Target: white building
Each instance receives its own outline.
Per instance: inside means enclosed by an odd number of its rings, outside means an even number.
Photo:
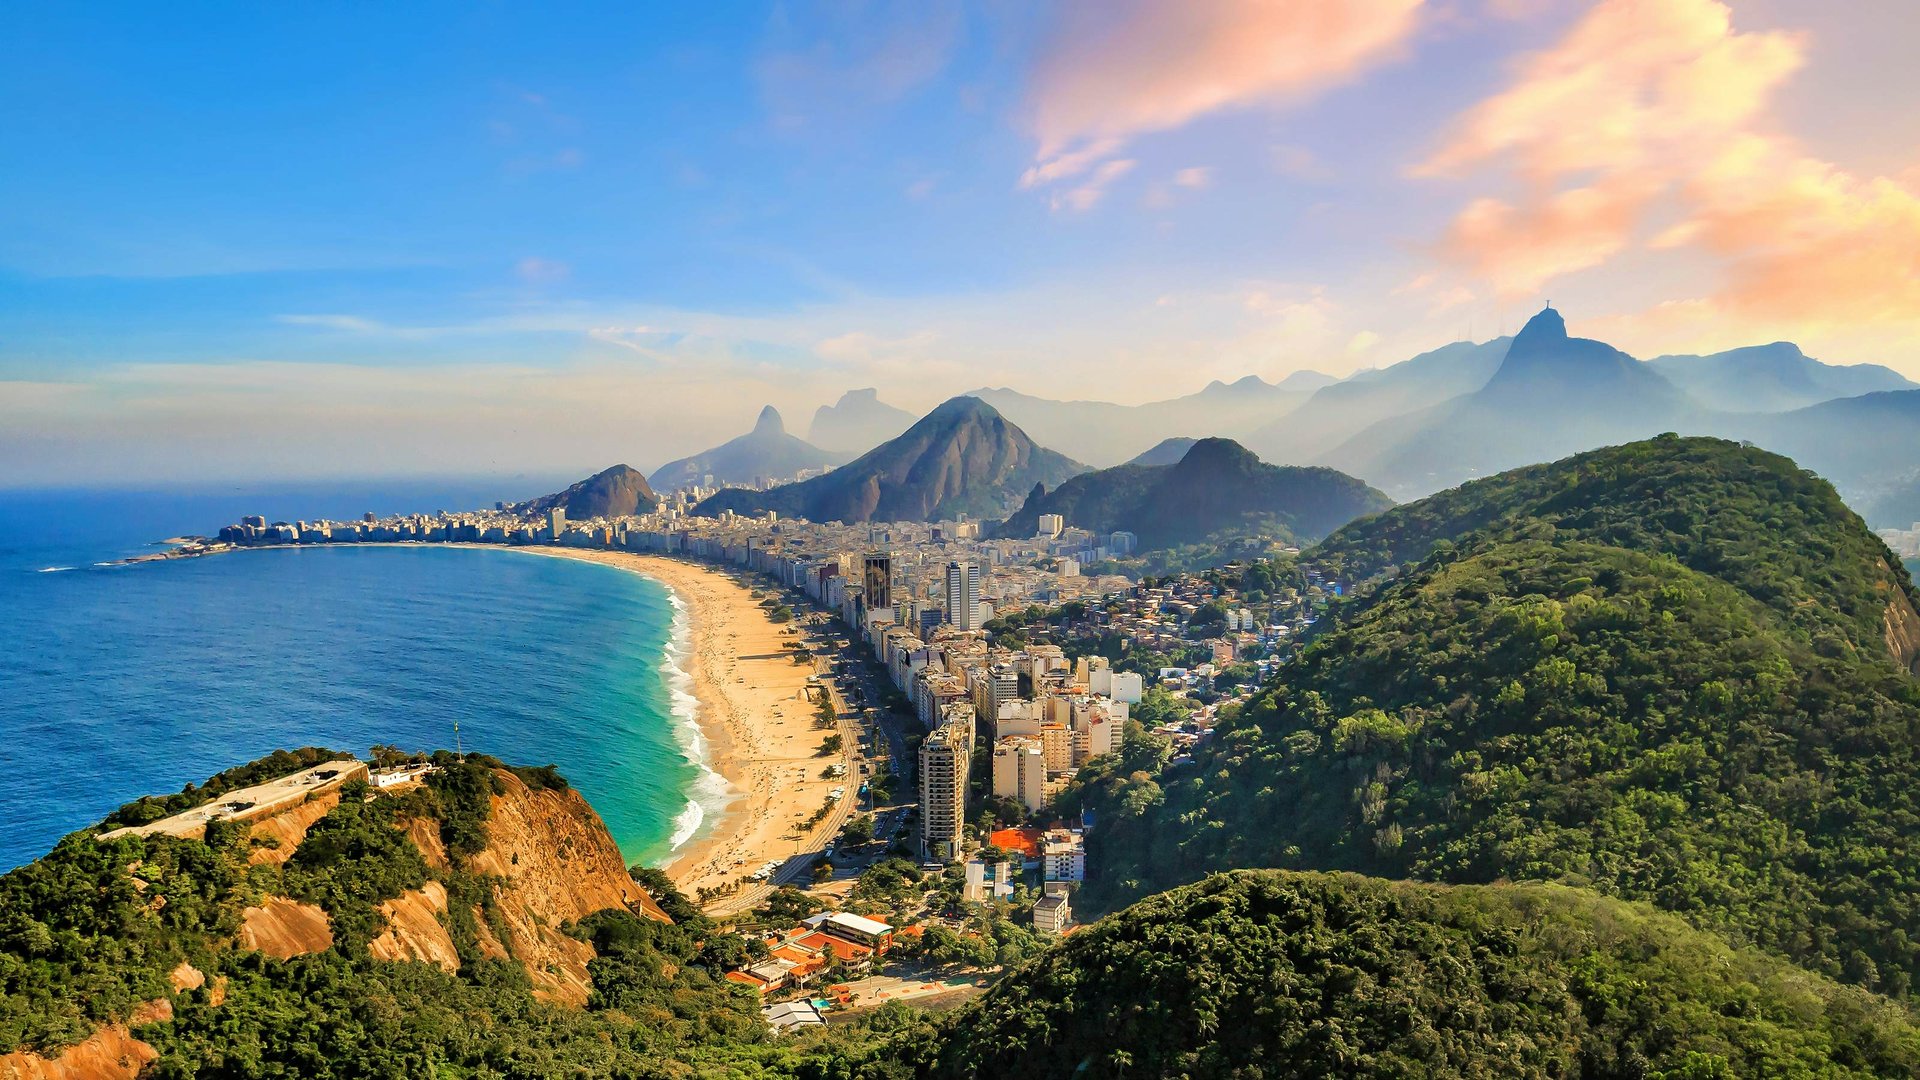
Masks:
[[[949,562],[946,572],[945,591],[947,622],[956,629],[963,632],[979,629],[977,620],[981,603],[981,571],[977,564],[965,561]]]
[[[963,891],[964,899],[971,902],[982,903],[1010,898],[1019,873],[1018,862],[987,863],[977,858],[965,863],[965,883]]]
[[[1043,514],[1038,516],[1036,535],[1041,537],[1054,538],[1059,537],[1065,529],[1064,517],[1059,514]]]
[[[1072,913],[1069,898],[1069,886],[1063,882],[1048,882],[1043,886],[1045,893],[1036,903],[1033,911],[1034,927],[1037,932],[1055,935],[1063,934],[1072,923]]]
[[[1030,812],[1038,813],[1045,807],[1047,782],[1046,754],[1042,739],[1031,736],[1010,736],[1001,739],[995,744],[992,755],[991,793],[997,798],[1012,798],[1023,804]]]
[[[1042,842],[1044,878],[1045,882],[1079,882],[1085,880],[1085,852],[1083,835],[1079,832],[1056,828],[1045,833]]]

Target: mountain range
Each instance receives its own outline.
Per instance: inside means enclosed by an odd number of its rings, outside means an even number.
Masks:
[[[1390,507],[1392,500],[1360,481],[1332,469],[1268,465],[1231,439],[1209,438],[1195,441],[1175,463],[1166,465],[1132,464],[1081,474],[1050,490],[1035,488],[1018,511],[995,529],[998,536],[1022,538],[1035,535],[1040,514],[1060,514],[1068,525],[1102,533],[1124,530],[1134,531],[1142,552],[1195,542],[1223,533],[1257,533],[1292,542],[1315,541],[1353,519]]]
[[[1313,371],[1299,371],[1273,384],[1251,374],[1231,383],[1215,381],[1191,395],[1133,406],[1095,401],[1055,401],[1024,394],[1008,388],[982,388],[971,394],[992,405],[1010,420],[1073,457],[1100,465],[1125,462],[1158,442],[1171,437],[1212,435],[1238,438],[1299,407],[1317,391],[1337,380]]]
[[[804,470],[821,470],[844,462],[850,455],[824,450],[786,432],[780,413],[771,405],[764,407],[751,431],[710,450],[665,464],[648,478],[654,490],[671,492],[698,485],[711,486],[753,485],[767,480],[787,479]]]
[[[1087,468],[1037,443],[978,397],[960,396],[942,404],[898,436],[825,475],[763,491],[729,488],[701,502],[693,512],[712,517],[726,511],[750,515],[770,511],[815,521],[937,520],[962,516],[998,520],[1017,506],[1021,495],[1037,485],[1057,485]]]
[[[1328,387],[1279,423],[1296,437],[1251,444],[1266,457],[1327,465],[1366,479],[1399,499],[1414,498],[1507,468],[1671,431],[1746,440],[1786,454],[1829,479],[1862,506],[1920,466],[1910,448],[1920,446],[1920,388],[1881,366],[1837,367],[1808,358],[1796,347],[1785,343],[1700,356],[1668,356],[1644,363],[1602,342],[1569,336],[1560,313],[1549,308],[1536,315],[1509,343],[1453,347],[1416,359],[1430,369],[1420,381],[1397,374],[1417,361],[1383,370],[1374,382],[1428,382],[1435,369],[1449,372],[1454,387],[1498,354],[1497,363],[1482,385],[1440,401],[1384,416],[1340,438],[1344,422],[1367,414],[1327,416],[1334,402],[1366,384],[1356,380]],[[1425,395],[1401,391],[1394,404],[1407,405]],[[1864,387],[1885,387],[1849,397],[1837,395]]]
[[[1562,315],[1549,307],[1533,317],[1508,345],[1500,364],[1484,386],[1427,408],[1377,422],[1318,456],[1318,462],[1374,480],[1390,491],[1419,495],[1510,467],[1644,437],[1684,425],[1696,406],[1662,374],[1603,342],[1568,336]]]
[[[1702,406],[1720,412],[1784,412],[1836,399],[1884,391],[1913,389],[1915,384],[1884,366],[1869,364],[1845,366],[1827,364],[1807,357],[1797,345],[1789,342],[1777,342],[1766,345],[1745,347],[1703,356],[1688,355],[1660,356],[1647,361],[1648,366],[1662,374]]]
[[[1602,342],[1570,336],[1560,313],[1549,308],[1536,315],[1517,335],[1480,342],[1456,342],[1383,368],[1361,371],[1344,379],[1303,371],[1273,384],[1255,376],[1211,384],[1194,394],[1139,405],[1046,399],[1002,387],[973,392],[1042,444],[1094,465],[1172,463],[1183,440],[1212,436],[1232,438],[1270,463],[1327,466],[1363,479],[1398,499],[1414,498],[1503,469],[1670,431],[1753,441],[1788,454],[1833,480],[1850,499],[1869,506],[1920,467],[1911,447],[1920,446],[1920,386],[1884,366],[1823,364],[1787,341],[1702,355],[1665,355],[1643,362]],[[821,414],[878,408],[899,426],[907,415],[858,390]]]
[[[834,405],[822,406],[814,413],[807,439],[815,445],[828,451],[856,454],[903,433],[916,419],[912,413],[880,401],[875,388],[848,390]]]

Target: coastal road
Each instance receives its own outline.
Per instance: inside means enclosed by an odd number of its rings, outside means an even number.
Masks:
[[[851,705],[842,685],[842,677],[829,674],[823,680],[834,708],[843,745],[842,763],[848,764],[848,792],[824,821],[806,834],[801,850],[784,861],[767,882],[743,888],[704,907],[709,915],[727,915],[752,910],[783,885],[810,886],[813,863],[852,817],[861,811],[858,788],[862,778],[854,764],[854,749],[860,745],[863,715]],[[827,631],[825,619],[804,619],[804,638],[816,657],[839,657],[847,660],[844,678],[859,685],[862,699],[877,710],[880,720],[876,725],[889,742],[888,765],[897,777],[897,787],[912,787],[914,770],[907,758],[905,737],[898,719],[879,704],[883,690],[877,680],[885,677],[878,665],[861,654],[857,639],[849,635],[851,647],[843,653],[832,644],[836,637]],[[818,607],[808,596],[743,567],[713,563],[737,580],[754,579],[789,592],[796,600],[793,606],[815,615],[831,617],[834,613]],[[898,806],[912,806],[911,794],[896,790],[896,797]]]
[[[859,811],[858,787],[861,779],[853,763],[853,750],[859,745],[860,731],[858,714],[849,706],[836,677],[822,678],[838,719],[837,731],[842,738],[843,750],[839,761],[847,767],[847,791],[826,819],[806,833],[800,844],[802,849],[784,861],[767,882],[741,889],[709,905],[705,910],[712,915],[736,914],[756,907],[780,887],[791,885],[806,886],[812,884],[812,866],[829,842],[838,836],[847,821]]]

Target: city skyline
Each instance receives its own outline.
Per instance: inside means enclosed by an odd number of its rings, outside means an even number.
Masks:
[[[433,6],[347,17],[309,12],[12,11],[0,19],[16,60],[0,78],[0,100],[16,120],[1,139],[0,390],[0,454],[14,483],[560,471],[618,460],[649,467],[745,429],[769,401],[798,429],[812,408],[861,385],[916,413],[978,385],[1133,404],[1198,391],[1208,380],[1384,366],[1445,342],[1509,333],[1546,298],[1568,311],[1573,329],[1645,356],[1791,339],[1830,363],[1881,363],[1920,377],[1920,198],[1915,198],[1920,84],[1901,60],[1900,5],[1868,2],[1838,13],[1805,3],[1346,0],[1313,8],[1255,3],[1014,6],[725,5],[709,12],[479,11]]]

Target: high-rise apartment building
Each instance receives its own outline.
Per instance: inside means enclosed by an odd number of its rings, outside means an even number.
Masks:
[[[565,508],[556,507],[549,510],[548,519],[547,539],[551,541],[558,539],[565,529],[567,519]]]
[[[945,594],[948,624],[963,633],[979,629],[977,617],[981,599],[981,573],[979,565],[966,561],[949,562],[946,572]]]
[[[965,821],[966,797],[970,776],[973,725],[971,706],[963,703],[950,707],[943,715],[943,723],[927,735],[920,747],[921,838],[926,857],[951,862],[959,857]]]
[[[865,556],[863,571],[864,597],[868,610],[884,610],[893,608],[892,584],[893,580],[891,555],[884,553],[873,553]]]

